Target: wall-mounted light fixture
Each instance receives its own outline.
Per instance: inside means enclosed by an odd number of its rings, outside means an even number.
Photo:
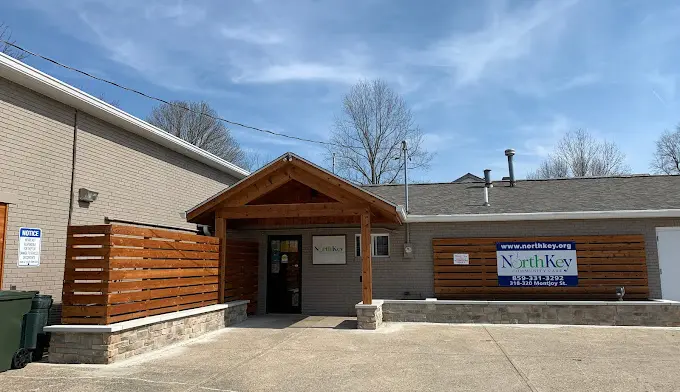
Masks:
[[[98,193],[99,192],[92,191],[85,188],[80,188],[78,194],[78,201],[90,203],[95,201],[97,199]]]

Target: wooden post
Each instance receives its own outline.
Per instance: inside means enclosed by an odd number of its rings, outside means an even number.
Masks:
[[[370,209],[366,209],[361,215],[361,244],[362,266],[362,300],[364,304],[372,304],[372,276],[371,253],[371,226]]]
[[[215,235],[219,240],[220,247],[219,250],[219,270],[218,293],[218,303],[224,303],[226,283],[226,264],[227,260],[226,249],[226,236],[227,222],[225,218],[216,217],[215,222]]]

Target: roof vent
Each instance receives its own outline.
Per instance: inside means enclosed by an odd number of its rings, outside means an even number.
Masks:
[[[513,149],[506,149],[505,152],[505,156],[506,154],[508,160],[509,176],[510,186],[513,187],[515,186],[515,181],[514,168],[513,157],[515,154],[515,150]]]

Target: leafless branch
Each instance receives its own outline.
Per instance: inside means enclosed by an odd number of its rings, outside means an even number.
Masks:
[[[154,108],[147,119],[148,122],[190,143],[237,165],[246,165],[246,155],[225,125],[216,118],[218,113],[205,102],[173,101],[172,105],[162,104]]]
[[[334,145],[327,146],[326,159],[330,163],[335,152],[335,161],[336,173],[356,183],[371,184],[393,183],[401,179],[399,175],[406,163],[401,154],[401,141],[407,140],[409,159],[409,167],[418,168],[427,167],[432,158],[432,154],[425,151],[422,141],[423,137],[421,132],[415,124],[410,110],[402,98],[383,81],[379,80],[362,81],[355,85],[344,98],[342,113],[335,118],[330,142]]]
[[[680,125],[678,125],[675,131],[665,131],[657,141],[656,144],[656,149],[650,166],[654,172],[662,174],[676,175],[680,174]]]
[[[0,52],[15,58],[18,60],[22,60],[29,56],[27,54],[3,42],[0,42]],[[12,43],[16,43],[12,38],[12,33],[10,28],[4,23],[0,23],[0,41],[6,41]]]
[[[526,177],[534,179],[597,176],[614,176],[624,174],[631,170],[625,163],[626,158],[624,154],[615,143],[607,141],[601,141],[595,138],[585,130],[581,129],[568,133],[561,139],[553,153],[541,163],[537,170],[531,173]]]

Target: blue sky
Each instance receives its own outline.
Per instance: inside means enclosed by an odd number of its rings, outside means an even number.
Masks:
[[[566,131],[582,127],[599,137],[618,142],[634,172],[647,173],[657,135],[680,122],[680,45],[680,3],[672,0],[420,1],[375,0],[353,1],[290,1],[266,0],[200,1],[71,0],[49,1],[18,0],[3,2],[1,20],[11,26],[16,43],[71,65],[167,99],[206,100],[225,118],[298,136],[326,140],[344,93],[359,79],[381,77],[404,96],[425,136],[426,146],[436,154],[429,170],[412,173],[413,180],[450,181],[469,171],[481,175],[484,168],[491,168],[494,179],[508,174],[503,149],[515,147],[518,174],[522,176],[534,169]],[[143,119],[156,103],[29,57],[27,63],[96,95],[119,101],[123,109]],[[288,150],[322,164],[323,147],[274,137],[235,127],[231,130],[244,148],[272,158]]]

